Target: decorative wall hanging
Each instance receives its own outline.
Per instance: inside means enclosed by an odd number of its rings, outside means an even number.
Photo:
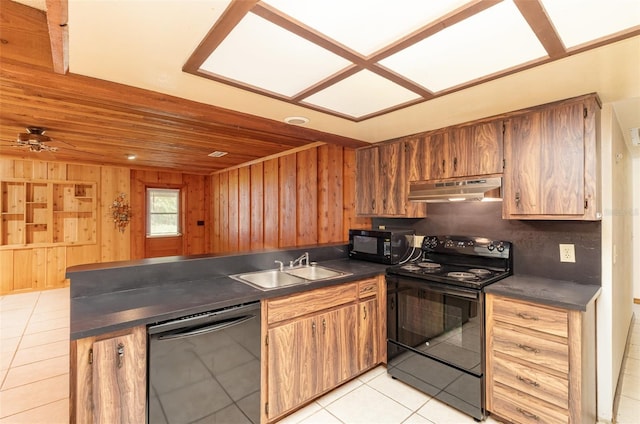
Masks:
[[[120,232],[124,232],[127,225],[129,224],[131,216],[131,208],[129,203],[125,200],[126,194],[121,192],[112,203],[110,207],[111,217],[113,221],[115,226]]]

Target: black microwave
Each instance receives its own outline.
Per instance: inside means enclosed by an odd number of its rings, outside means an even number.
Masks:
[[[349,229],[349,257],[355,259],[363,260],[387,264],[397,264],[408,257],[411,252],[413,240],[414,230],[400,229],[384,230]]]

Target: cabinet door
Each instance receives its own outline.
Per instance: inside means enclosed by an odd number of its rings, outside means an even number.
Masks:
[[[370,367],[379,362],[380,351],[381,347],[379,344],[378,330],[379,326],[378,319],[378,303],[377,299],[372,299],[362,302],[358,306],[358,318],[359,322],[358,329],[358,357],[359,367],[361,371]]]
[[[147,367],[146,354],[146,327],[137,327],[128,331],[105,336],[98,339],[91,337],[72,341],[71,345],[70,398],[70,422],[87,423],[135,423],[146,422],[146,388],[147,380],[146,371]]]
[[[316,395],[321,389],[321,382],[318,377],[319,351],[317,317],[296,320],[291,323],[272,328],[268,332],[268,414],[269,418],[275,417],[301,404]]]
[[[358,363],[355,351],[357,344],[357,336],[356,332],[357,322],[356,305],[349,305],[334,311],[322,314],[317,319],[317,323],[321,344],[319,361],[321,368],[322,391],[330,390],[358,373]]]
[[[93,346],[93,419],[95,423],[137,423],[144,422],[146,415],[146,357],[145,353],[146,335],[141,332],[129,334],[95,342]]]
[[[378,193],[378,187],[380,175],[379,170],[379,154],[377,147],[356,150],[356,213],[363,215],[372,215],[379,214],[382,208],[381,199],[377,199]]]
[[[518,215],[539,215],[560,216],[583,215],[585,211],[585,175],[584,122],[582,102],[553,107],[509,119],[505,135],[505,159],[506,163],[504,175],[505,193],[503,208],[505,217],[518,217]]]
[[[407,183],[405,175],[404,150],[404,142],[396,142],[383,145],[379,147],[381,182],[377,196],[382,200],[382,206],[381,213],[384,215],[406,215],[405,207],[407,192]]]
[[[449,156],[448,133],[436,133],[424,138],[427,162],[423,173],[425,180],[440,179],[451,177],[450,171]]]
[[[501,120],[473,125],[470,129],[469,145],[466,146],[465,175],[470,176],[503,173],[503,121]]]

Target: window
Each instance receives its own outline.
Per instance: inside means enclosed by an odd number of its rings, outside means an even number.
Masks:
[[[180,189],[174,189],[147,188],[147,236],[165,236],[180,235]]]

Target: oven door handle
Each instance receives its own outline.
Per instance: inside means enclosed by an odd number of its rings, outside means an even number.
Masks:
[[[245,315],[233,319],[215,323],[204,327],[198,327],[192,330],[185,332],[179,331],[181,330],[163,334],[157,337],[158,340],[175,340],[205,334],[222,330],[233,326],[238,325],[255,318],[257,315]]]
[[[471,289],[467,290],[460,289],[449,285],[436,283],[424,280],[411,278],[401,278],[395,277],[389,281],[397,284],[401,287],[406,287],[406,285],[410,285],[411,287],[416,289],[435,292],[441,294],[477,301],[480,297],[480,291]]]

